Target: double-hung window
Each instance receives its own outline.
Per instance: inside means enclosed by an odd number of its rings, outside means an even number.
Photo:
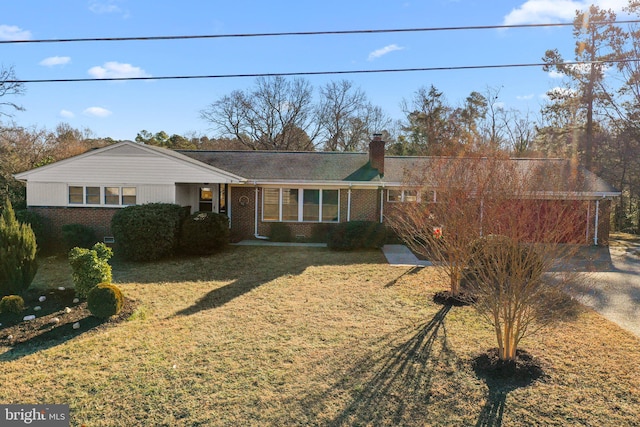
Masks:
[[[263,221],[313,222],[339,222],[339,190],[325,189],[274,188],[265,188],[263,194]]]
[[[419,202],[419,193],[415,190],[401,190],[391,189],[387,191],[387,201],[392,203],[399,202]]]

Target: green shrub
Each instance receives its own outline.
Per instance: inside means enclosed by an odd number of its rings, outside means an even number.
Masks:
[[[117,254],[128,260],[137,261],[151,261],[172,255],[178,247],[181,222],[184,218],[184,210],[180,205],[161,203],[153,203],[149,204],[129,206],[118,211],[112,218],[111,227],[116,243],[115,249]]]
[[[77,224],[66,224],[61,227],[62,233],[62,237],[64,246],[67,251],[75,247],[85,248],[90,249],[98,240],[95,231],[91,228],[82,224]]]
[[[348,250],[359,249],[380,248],[385,244],[386,238],[386,227],[382,224],[370,221],[352,221],[338,224],[331,230],[327,244],[328,247],[335,250]]]
[[[191,254],[205,255],[210,254],[223,248],[229,243],[230,236],[229,221],[226,215],[210,212],[199,212],[192,215],[183,222],[181,227],[180,242],[181,249],[185,252]]]
[[[41,251],[45,248],[48,248],[53,242],[49,230],[49,220],[36,212],[25,209],[17,210],[15,212],[16,219],[21,223],[29,225],[35,234],[38,250]]]
[[[309,239],[310,242],[317,243],[327,243],[331,234],[333,230],[338,224],[322,223],[318,223],[313,226],[312,231],[311,237]]]
[[[24,310],[24,301],[22,297],[17,295],[9,295],[3,297],[0,301],[0,313],[10,313],[15,314],[19,313]]]
[[[123,307],[124,299],[122,292],[117,286],[109,283],[100,283],[92,288],[87,297],[87,306],[92,315],[96,317],[105,319],[119,313]]]
[[[19,223],[16,218],[9,199],[6,199],[5,205],[0,216],[0,296],[20,294],[30,286],[37,271],[38,266],[36,258],[37,248],[35,234],[29,225]]]
[[[110,283],[112,279],[111,267],[108,262],[112,255],[111,249],[102,243],[96,243],[92,249],[74,247],[69,253],[69,260],[72,271],[72,277],[74,284],[76,295],[81,298],[86,297],[92,288],[101,283]]]
[[[269,235],[269,239],[274,242],[292,242],[292,233],[290,228],[287,224],[280,222],[271,223]]]

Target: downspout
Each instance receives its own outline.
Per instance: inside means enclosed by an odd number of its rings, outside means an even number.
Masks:
[[[599,200],[596,200],[595,222],[594,227],[594,245],[597,246],[598,244],[598,236],[599,208]]]
[[[381,196],[380,205],[380,217],[379,221],[382,225],[383,221],[383,217],[384,211],[383,213],[384,199],[384,186],[383,186],[380,191]]]
[[[254,236],[256,239],[260,239],[267,240],[268,238],[269,237],[259,235],[258,232],[258,215],[259,189],[256,184],[255,191],[255,198],[254,209],[255,215],[254,232]]]
[[[351,184],[349,184],[348,193],[347,215],[347,222],[351,221],[350,220],[351,210],[351,194],[352,196]]]
[[[590,225],[590,212],[591,202],[589,199],[587,206],[586,226],[586,236],[585,243],[588,243],[589,239]]]

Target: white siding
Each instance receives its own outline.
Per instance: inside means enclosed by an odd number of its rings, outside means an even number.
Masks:
[[[51,183],[31,182],[31,181],[27,183],[27,206],[66,206],[68,197],[67,190],[67,185],[63,183]]]
[[[31,181],[68,183],[72,184],[101,185],[118,182],[123,185],[132,186],[143,184],[173,184],[177,182],[194,183],[229,182],[229,177],[206,168],[170,157],[165,157],[159,154],[134,147],[125,145],[109,150],[83,156],[46,167],[41,170],[35,170],[26,178]]]
[[[137,187],[137,204],[156,203],[175,203],[175,191],[173,185],[141,185]]]

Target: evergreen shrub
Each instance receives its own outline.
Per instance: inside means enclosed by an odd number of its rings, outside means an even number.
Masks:
[[[327,243],[328,247],[335,250],[346,250],[363,249],[380,248],[385,244],[387,232],[385,225],[372,221],[351,221],[338,224],[331,230]]]
[[[179,240],[180,228],[186,212],[181,206],[175,204],[161,203],[152,203],[148,204],[129,206],[118,211],[112,218],[111,226],[116,244],[115,249],[117,255],[132,261],[153,261],[172,255],[179,246]]]
[[[97,243],[90,249],[76,247],[71,249],[69,253],[69,260],[72,271],[72,277],[74,284],[76,295],[80,298],[86,297],[92,288],[101,283],[110,283],[112,279],[112,271],[108,261],[112,256],[112,250],[103,243]]]
[[[36,257],[37,247],[35,234],[29,225],[18,223],[9,199],[7,198],[0,218],[0,296],[19,294],[23,293],[30,286],[37,271],[38,266]]]
[[[185,219],[181,226],[180,241],[180,248],[186,253],[190,254],[205,255],[213,253],[222,249],[229,243],[230,236],[229,221],[226,215],[210,212],[198,212]]]

